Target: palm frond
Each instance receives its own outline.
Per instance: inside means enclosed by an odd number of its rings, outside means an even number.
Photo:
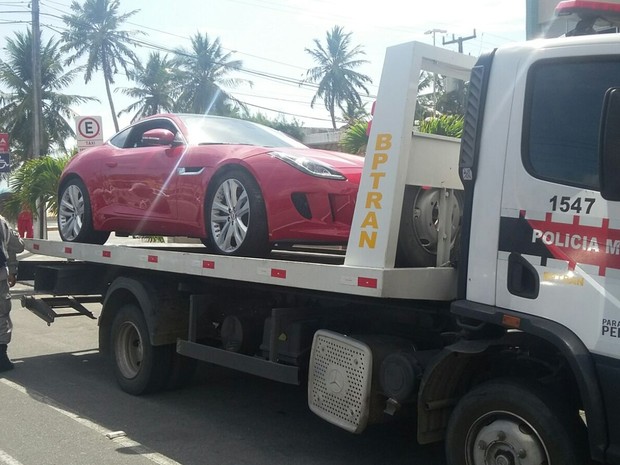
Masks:
[[[307,70],[304,82],[318,83],[318,88],[311,101],[312,108],[318,99],[323,100],[325,107],[329,112],[334,129],[336,129],[335,109],[340,108],[343,112],[352,105],[363,106],[359,92],[361,90],[369,94],[366,84],[372,82],[371,78],[354,70],[368,61],[356,57],[365,53],[359,44],[351,48],[352,33],[346,33],[341,26],[334,26],[331,30],[327,31],[325,45],[317,39],[313,39],[314,47],[304,49],[313,59],[317,65]]]

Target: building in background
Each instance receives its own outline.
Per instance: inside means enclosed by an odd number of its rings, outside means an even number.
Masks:
[[[526,36],[528,40],[542,37],[551,38],[565,35],[576,35],[608,33],[617,33],[620,28],[620,0],[566,0],[562,1],[554,0],[526,0]],[[560,14],[556,16],[556,7]]]
[[[554,21],[554,14],[555,8],[559,2],[558,0],[526,0],[526,38],[529,40],[544,37],[559,37],[567,31],[570,26],[565,20]]]

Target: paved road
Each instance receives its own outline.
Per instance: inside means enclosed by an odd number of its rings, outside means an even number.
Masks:
[[[0,400],[2,407],[0,442],[0,464],[13,465],[153,465],[280,465],[340,465],[345,464],[368,465],[391,464],[439,465],[443,463],[441,446],[421,447],[415,443],[415,422],[408,422],[372,427],[362,435],[352,435],[324,422],[309,412],[304,388],[284,385],[205,364],[200,365],[194,382],[186,389],[143,397],[133,397],[122,392],[117,386],[107,365],[97,352],[97,330],[95,322],[84,317],[62,318],[49,327],[14,301],[14,339],[8,351],[18,367],[0,378]],[[28,286],[18,285],[15,295],[29,291]]]

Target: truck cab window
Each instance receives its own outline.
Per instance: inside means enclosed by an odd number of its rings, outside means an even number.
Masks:
[[[596,59],[590,57],[586,60],[547,60],[535,65],[530,72],[524,116],[523,158],[525,166],[533,176],[550,181],[595,190],[599,189],[598,164],[599,127],[604,96],[608,88],[620,85],[620,62],[606,58]]]

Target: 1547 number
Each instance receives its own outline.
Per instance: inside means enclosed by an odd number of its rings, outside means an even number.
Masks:
[[[553,196],[550,200],[552,207],[552,211],[570,212],[571,211],[579,214],[585,209],[585,214],[589,214],[593,205],[594,205],[596,198],[581,198],[579,197],[574,200],[567,196],[557,197],[559,196]]]

